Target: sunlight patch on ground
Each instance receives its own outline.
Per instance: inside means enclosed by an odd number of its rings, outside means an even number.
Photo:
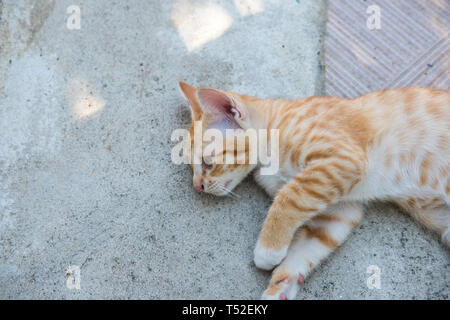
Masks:
[[[201,2],[189,0],[179,0],[172,9],[172,20],[180,36],[184,42],[189,52],[201,48],[207,43],[218,38],[223,35],[226,31],[233,23],[233,19],[227,11],[219,5],[202,1]]]
[[[74,119],[79,120],[89,118],[93,116],[103,109],[106,103],[104,99],[99,95],[95,93],[91,85],[87,81],[80,79],[73,79],[69,86],[69,91],[68,98],[72,106],[72,113]]]
[[[264,11],[264,5],[262,1],[263,0],[234,0],[234,3],[236,7],[242,16],[247,16],[256,14],[261,12]]]

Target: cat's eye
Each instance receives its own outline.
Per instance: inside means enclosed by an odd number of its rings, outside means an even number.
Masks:
[[[213,164],[212,159],[208,158],[207,160],[203,159],[202,164],[202,168],[205,170],[209,170],[213,168]]]

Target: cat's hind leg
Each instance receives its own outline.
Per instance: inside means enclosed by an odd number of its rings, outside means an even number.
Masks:
[[[279,300],[294,299],[296,296],[300,285],[312,270],[316,266],[344,241],[352,230],[360,221],[363,215],[362,205],[355,203],[341,203],[332,206],[312,219],[307,223],[298,229],[290,246],[286,257],[283,261],[272,273],[272,278],[268,287],[264,292],[262,298]]]
[[[441,237],[442,241],[446,246],[450,247],[450,207],[443,198],[432,198],[424,199],[412,198],[410,199],[397,201],[397,203],[407,211],[410,215],[427,228],[437,232]]]

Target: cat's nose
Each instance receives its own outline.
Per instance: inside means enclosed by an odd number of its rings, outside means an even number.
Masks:
[[[194,187],[197,191],[202,192],[204,191],[204,186],[205,185],[202,184],[198,185],[194,186]]]
[[[193,177],[193,184],[195,189],[200,192],[203,192],[204,190],[203,178],[202,177],[197,175]]]

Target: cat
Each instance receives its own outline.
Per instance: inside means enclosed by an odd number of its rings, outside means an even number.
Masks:
[[[209,128],[279,129],[280,168],[275,175],[262,175],[259,163],[230,164],[206,163],[202,156],[203,149],[189,149],[200,164],[192,164],[194,186],[199,191],[222,196],[230,193],[252,170],[256,181],[274,200],[265,220],[254,251],[254,263],[259,269],[274,270],[268,287],[261,298],[286,300],[295,298],[300,285],[308,274],[325,258],[342,243],[363,217],[362,204],[370,200],[386,200],[395,202],[424,226],[438,233],[446,246],[450,246],[450,93],[443,91],[414,87],[373,92],[353,99],[330,97],[309,97],[293,101],[280,99],[260,99],[231,92],[204,87],[196,88],[180,81],[179,86],[190,106],[192,119],[190,133],[193,140],[195,120],[205,129]],[[248,153],[247,147],[234,153]],[[229,145],[226,141],[224,153]],[[271,144],[270,138],[264,143]]]

